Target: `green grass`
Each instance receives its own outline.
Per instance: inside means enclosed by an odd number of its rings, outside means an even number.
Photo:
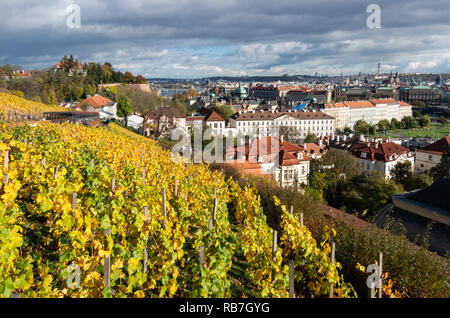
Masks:
[[[443,125],[441,124],[432,124],[430,127],[426,128],[407,129],[403,129],[389,130],[386,135],[392,138],[393,137],[432,137],[440,139],[444,137],[450,133],[450,124]],[[377,136],[384,136],[383,132],[377,132]],[[434,137],[433,135],[434,132]]]

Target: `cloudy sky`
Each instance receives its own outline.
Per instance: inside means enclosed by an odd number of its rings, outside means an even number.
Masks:
[[[13,0],[0,0],[0,65],[7,63],[40,69],[52,66],[65,54],[72,54],[83,61],[110,62],[118,69],[142,74],[147,77],[193,78],[211,76],[309,74],[319,73],[334,75],[376,71],[378,60],[383,64],[382,71],[419,72],[450,72],[450,0],[240,0]],[[381,10],[381,28],[369,28],[366,21],[373,12],[367,12],[368,4],[377,4]],[[74,18],[73,3],[80,8],[80,28],[71,28]]]

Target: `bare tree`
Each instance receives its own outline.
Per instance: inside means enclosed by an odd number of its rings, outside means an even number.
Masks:
[[[158,106],[160,107],[155,107],[145,119],[151,121],[149,122],[154,124],[154,138],[158,139],[161,137],[167,136],[170,131],[176,127],[176,122],[174,122],[174,119],[182,117],[183,115],[176,107],[168,106]]]

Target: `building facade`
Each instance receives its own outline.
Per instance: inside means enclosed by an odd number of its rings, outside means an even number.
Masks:
[[[262,176],[269,176],[283,187],[291,187],[298,188],[303,184],[307,185],[310,166],[310,158],[305,156],[303,147],[287,142],[281,137],[266,136],[254,138],[240,146],[236,146],[231,149],[227,149],[226,160],[226,165],[234,167],[240,170],[244,173]]]
[[[297,138],[305,138],[309,132],[319,137],[333,135],[335,131],[335,118],[322,112],[318,112],[314,111],[310,112],[296,111],[281,112],[271,111],[254,111],[245,113],[237,113],[230,118],[230,127],[236,128],[236,134],[255,134],[270,135],[273,129],[278,129],[287,128],[293,130]]]
[[[409,149],[397,144],[393,142],[369,141],[363,141],[354,145],[351,149],[352,154],[367,174],[374,170],[378,171],[385,176],[386,180],[392,177],[391,170],[399,163],[411,162],[411,168],[414,172],[414,154]]]
[[[450,151],[450,136],[447,136],[429,145],[419,149],[416,149],[416,158],[415,167],[416,171],[422,172],[430,169],[434,167],[439,164],[444,153]]]

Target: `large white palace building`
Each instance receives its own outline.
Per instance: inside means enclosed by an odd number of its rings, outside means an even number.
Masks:
[[[254,134],[269,135],[273,129],[280,129],[283,127],[290,128],[297,133],[297,138],[305,138],[309,132],[319,137],[333,135],[335,130],[335,118],[322,112],[316,111],[307,112],[301,111],[290,111],[286,112],[268,111],[250,111],[252,112],[237,113],[230,118],[230,127],[235,128],[235,134]]]

